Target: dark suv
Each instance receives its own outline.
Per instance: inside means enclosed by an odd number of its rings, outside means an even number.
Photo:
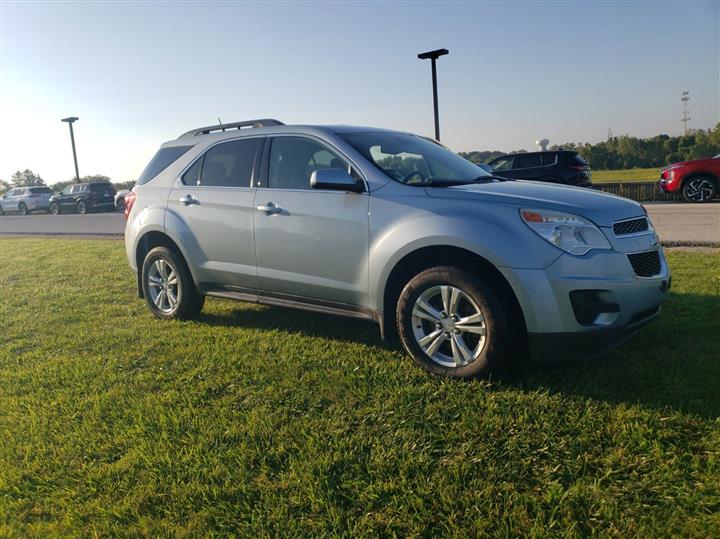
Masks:
[[[511,154],[494,159],[488,163],[492,168],[492,173],[497,176],[518,179],[531,180],[585,187],[591,187],[591,169],[586,161],[573,151],[561,150],[553,151]]]
[[[107,182],[92,182],[88,183],[72,184],[65,187],[62,192],[51,197],[49,206],[51,213],[56,215],[66,211],[75,211],[83,215],[89,211],[97,211],[102,210],[115,211],[114,197],[116,192],[113,186]]]

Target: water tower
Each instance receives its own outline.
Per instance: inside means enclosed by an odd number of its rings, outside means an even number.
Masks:
[[[536,140],[535,144],[539,146],[541,151],[545,152],[550,141],[546,138],[542,138],[544,139]]]

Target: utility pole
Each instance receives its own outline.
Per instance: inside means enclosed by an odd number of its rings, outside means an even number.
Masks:
[[[433,94],[434,114],[435,136],[436,141],[440,141],[439,122],[438,102],[437,83],[436,61],[440,56],[449,54],[448,49],[437,49],[429,52],[421,53],[416,56],[420,59],[431,59]]]
[[[73,123],[79,119],[78,117],[70,117],[60,120],[69,124],[70,133],[74,164],[76,177],[75,178],[76,183],[79,183],[80,179],[79,175],[78,166],[74,136],[73,127]]]
[[[688,101],[690,100],[689,91],[684,91],[681,98],[682,106],[683,117],[681,121],[683,122],[684,126],[684,135],[688,135],[688,124],[691,119],[689,115],[690,111],[688,109]]]

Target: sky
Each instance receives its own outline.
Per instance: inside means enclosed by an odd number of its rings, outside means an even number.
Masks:
[[[50,183],[73,178],[74,174],[68,127],[59,119],[78,115],[75,131],[80,175],[104,174],[119,182],[136,179],[159,145],[194,127],[255,118],[276,118],[286,123],[370,125],[433,135],[433,119],[430,62],[417,60],[416,53],[446,47],[451,53],[438,61],[439,103],[442,141],[456,151],[533,149],[535,140],[548,137],[552,143],[604,141],[608,131],[642,137],[682,133],[680,95],[690,90],[691,128],[709,128],[720,122],[720,2],[500,2],[345,2],[341,3],[267,2],[52,2],[0,2],[0,178],[8,180],[16,170],[30,168]]]

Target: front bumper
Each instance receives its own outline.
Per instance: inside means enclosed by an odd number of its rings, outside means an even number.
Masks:
[[[632,337],[637,330],[658,316],[670,286],[670,274],[662,249],[656,246],[660,256],[660,273],[651,277],[637,277],[626,253],[615,251],[593,251],[582,257],[563,255],[547,268],[541,270],[517,269],[501,269],[515,292],[524,315],[533,360],[539,362],[552,362],[577,359],[590,359],[606,352]],[[603,305],[612,305],[610,309],[589,321],[579,314],[571,299],[571,292],[596,292],[603,298]]]

